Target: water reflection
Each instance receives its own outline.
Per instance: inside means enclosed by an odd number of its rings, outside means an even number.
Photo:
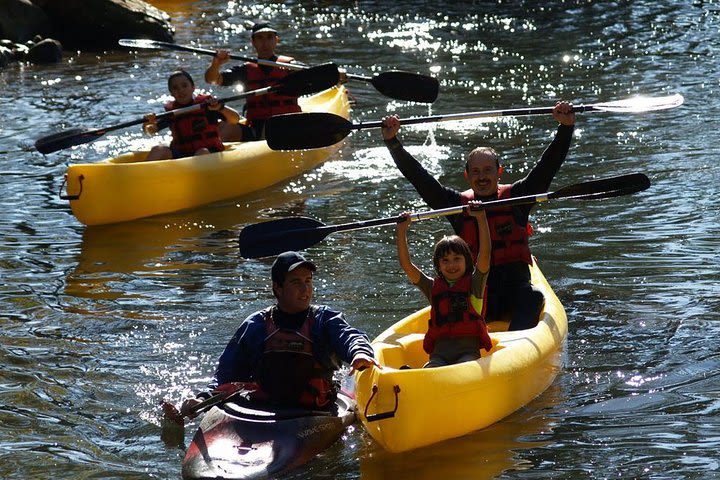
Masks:
[[[88,227],[84,229],[76,267],[70,271],[66,279],[65,292],[69,296],[95,299],[114,300],[130,294],[122,282],[117,285],[124,289],[111,286],[122,278],[137,276],[148,278],[163,279],[179,275],[192,277],[192,271],[207,268],[207,255],[225,253],[227,262],[236,262],[238,257],[237,233],[244,225],[260,221],[259,217],[291,216],[302,210],[303,197],[280,188],[268,190],[227,203],[216,204],[187,211],[116,224]],[[228,263],[227,268],[235,268],[235,263]]]

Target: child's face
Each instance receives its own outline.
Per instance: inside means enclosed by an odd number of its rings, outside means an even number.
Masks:
[[[439,269],[444,278],[449,281],[455,281],[461,278],[465,273],[467,266],[466,267],[465,257],[461,254],[453,252],[449,252],[439,259]]]
[[[194,85],[184,76],[178,76],[171,79],[170,84],[170,92],[177,102],[182,103],[190,103],[192,100],[192,95],[194,91]]]

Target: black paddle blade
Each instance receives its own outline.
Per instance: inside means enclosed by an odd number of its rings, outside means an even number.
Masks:
[[[308,112],[306,113],[294,113],[278,115],[269,118],[265,124],[267,144],[273,150],[293,150],[319,148],[329,146],[342,141],[351,131],[353,124],[343,117],[325,112]]]
[[[277,84],[273,86],[273,90],[276,94],[291,96],[299,96],[312,94],[332,87],[338,84],[339,80],[339,74],[338,67],[332,63],[328,63],[290,73]]]
[[[274,256],[287,251],[296,251],[303,250],[318,243],[330,233],[319,229],[325,225],[314,219],[302,217],[293,217],[252,224],[243,228],[239,235],[240,254],[245,258],[256,258]]]
[[[548,199],[563,198],[580,198],[585,199],[606,198],[634,193],[645,190],[650,187],[650,181],[648,177],[641,173],[635,173],[590,181],[564,187],[548,195]]]
[[[98,134],[97,130],[91,130],[78,128],[72,129],[46,136],[36,140],[35,147],[41,154],[47,154],[73,146],[91,142],[103,133]]]
[[[423,103],[433,103],[437,98],[439,91],[439,82],[435,78],[423,75],[400,71],[383,72],[372,78],[371,82],[376,89],[381,93],[386,96],[400,100],[411,101]]]

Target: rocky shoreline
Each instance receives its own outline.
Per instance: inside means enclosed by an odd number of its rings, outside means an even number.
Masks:
[[[61,61],[64,49],[99,51],[105,49],[117,48],[117,41],[121,38],[145,38],[173,42],[174,31],[167,13],[141,0],[0,0],[0,69],[13,62],[26,61],[34,63],[55,63]]]

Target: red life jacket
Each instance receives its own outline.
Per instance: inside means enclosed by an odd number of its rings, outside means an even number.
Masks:
[[[211,152],[216,151],[224,151],[224,146],[220,138],[219,126],[217,122],[213,123],[208,120],[208,111],[205,109],[200,109],[196,111],[178,116],[172,119],[170,126],[173,137],[170,147],[187,155],[193,155],[199,148],[208,148]],[[208,95],[196,95],[193,100],[193,104],[201,104],[212,98]],[[165,104],[165,110],[168,111],[187,106],[188,105],[179,105],[174,101]]]
[[[296,97],[268,93],[263,95],[248,97],[246,101],[246,117],[251,123],[255,120],[266,120],[272,116],[280,114],[300,112],[301,110]],[[250,91],[259,89],[274,85],[281,79],[288,75],[290,71],[286,69],[278,68],[271,68],[267,74],[257,63],[246,63],[247,72],[245,90]],[[283,56],[279,56],[276,62],[289,63],[293,61],[293,57]]]
[[[532,234],[532,227],[528,222],[524,225],[518,224],[513,213],[513,207],[487,209],[486,213],[492,244],[491,265],[496,265],[514,262],[532,263],[531,254],[527,238]],[[462,229],[460,235],[469,245],[473,256],[477,256],[479,249],[479,244],[477,236],[477,225],[475,220],[466,210],[464,213]],[[510,198],[511,185],[498,185],[498,199]],[[474,198],[474,193],[471,189],[461,193],[461,202],[465,205]]]
[[[301,327],[297,330],[277,327],[272,318],[273,309],[269,309],[265,317],[266,337],[264,341],[264,349],[253,376],[259,385],[262,392],[258,398],[263,398],[263,392],[273,403],[311,408],[322,408],[334,401],[335,394],[332,382],[332,370],[321,365],[315,357],[311,333],[317,309],[311,307],[307,318]]]
[[[484,318],[486,308],[484,294],[482,311],[478,313],[473,306],[470,300],[471,281],[471,274],[467,273],[451,286],[443,277],[434,278],[431,291],[431,316],[428,329],[423,342],[423,347],[426,353],[431,354],[434,349],[435,343],[440,337],[455,336],[474,336],[479,337],[481,347],[488,351],[492,348],[492,345]]]

